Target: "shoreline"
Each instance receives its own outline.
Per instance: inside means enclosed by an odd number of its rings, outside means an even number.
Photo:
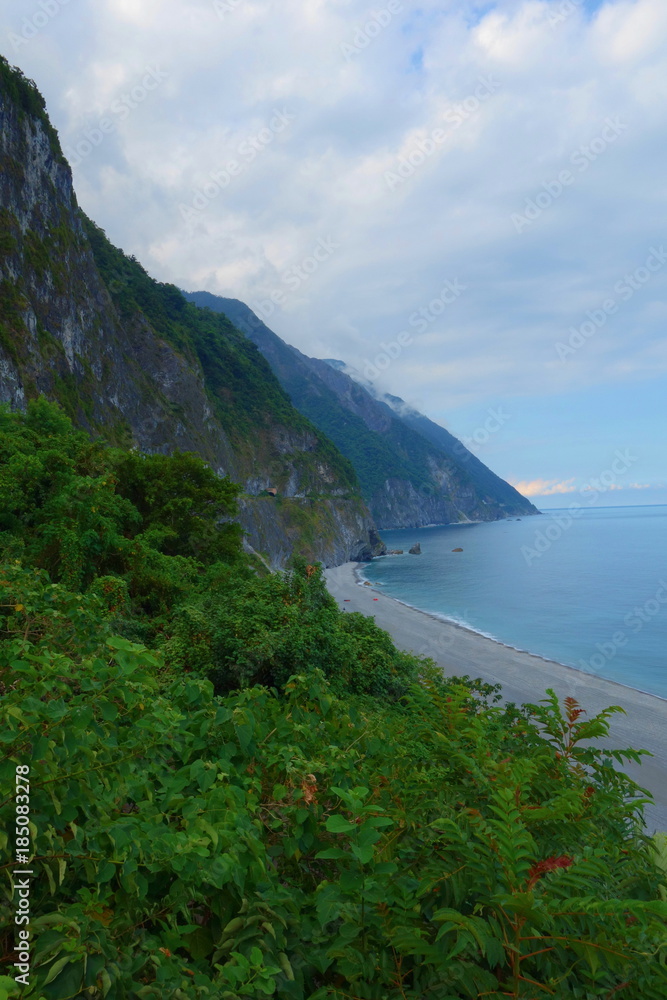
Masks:
[[[654,795],[654,804],[645,808],[647,832],[667,831],[667,700],[660,697],[504,644],[457,623],[436,616],[390,597],[359,579],[364,564],[347,563],[324,571],[327,587],[340,608],[373,616],[379,626],[390,634],[398,648],[432,658],[448,677],[467,674],[501,686],[504,700],[519,704],[543,700],[547,688],[553,688],[561,700],[567,696],[575,697],[590,716],[611,705],[620,704],[626,714],[612,716],[607,744],[614,748],[648,749],[653,755],[640,765],[628,761],[622,769]]]
[[[446,616],[426,611],[398,598],[388,595],[363,576],[363,569],[364,563],[352,563],[356,586],[363,586],[377,594],[381,594],[386,598],[436,622],[452,628],[459,629],[468,634],[485,640],[512,652],[517,653],[541,660],[547,664],[551,664],[563,670],[572,671],[584,677],[592,677],[597,678],[609,685],[640,694],[663,701],[667,707],[667,697],[611,679],[600,674],[596,674],[591,671],[584,671],[569,664],[565,664],[538,653],[506,643],[492,635],[473,628]]]

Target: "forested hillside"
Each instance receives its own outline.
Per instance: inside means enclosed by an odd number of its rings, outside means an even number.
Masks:
[[[0,653],[1,759],[0,846],[9,872],[19,849],[30,861],[30,985],[17,990],[12,891],[0,898],[4,970],[0,995],[52,1000],[71,998],[227,998],[271,996],[292,1000],[359,997],[374,1000],[569,997],[661,1000],[667,987],[665,857],[641,832],[638,788],[610,765],[638,755],[594,749],[612,711],[587,721],[575,703],[500,707],[494,689],[469,679],[443,679],[430,663],[399,652],[369,618],[339,611],[315,566],[298,562],[288,575],[268,575],[242,551],[237,527],[219,528],[219,518],[232,516],[237,489],[193,456],[144,455],[90,442],[56,406],[37,400],[24,414],[0,411]],[[30,806],[17,811],[16,773]]]
[[[379,528],[417,527],[434,523],[453,523],[466,520],[493,520],[509,516],[537,514],[535,506],[489,469],[451,434],[419,413],[401,404],[397,397],[385,397],[349,375],[345,364],[310,358],[278,337],[242,302],[201,292],[185,293],[189,301],[230,318],[258,346],[296,408],[333,441],[354,467],[364,497]]]

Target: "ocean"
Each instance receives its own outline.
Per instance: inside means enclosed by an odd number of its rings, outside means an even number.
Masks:
[[[389,549],[404,549],[404,555],[381,557],[364,567],[363,576],[392,598],[506,644],[667,699],[667,505],[549,510],[541,516],[486,523],[462,524],[380,532]],[[410,556],[407,550],[419,541],[423,554]]]

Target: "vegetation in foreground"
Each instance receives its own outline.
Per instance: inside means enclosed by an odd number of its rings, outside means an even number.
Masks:
[[[290,574],[268,577],[243,554],[234,517],[236,486],[216,477],[195,456],[145,456],[89,442],[54,406],[39,400],[23,415],[0,412],[0,706],[0,840],[3,893],[0,904],[5,979],[0,977],[0,998],[225,998],[274,996],[283,1000],[442,1000],[520,998],[661,1000],[667,991],[665,856],[641,832],[641,791],[611,765],[639,754],[604,751],[587,742],[605,733],[612,709],[589,721],[573,701],[561,708],[551,694],[540,706],[500,707],[494,689],[466,678],[445,681],[430,663],[399,652],[370,619],[336,610],[317,568],[298,563]],[[30,985],[16,993],[12,883],[16,766],[30,765],[32,967]]]

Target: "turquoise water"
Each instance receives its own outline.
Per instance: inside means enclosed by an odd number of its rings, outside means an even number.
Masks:
[[[389,596],[493,638],[505,644],[667,698],[667,506],[548,510],[542,516],[480,524],[455,525],[381,532],[389,549],[405,549],[406,555],[381,557],[364,568],[364,576]],[[407,555],[407,549],[419,540],[422,556]]]

